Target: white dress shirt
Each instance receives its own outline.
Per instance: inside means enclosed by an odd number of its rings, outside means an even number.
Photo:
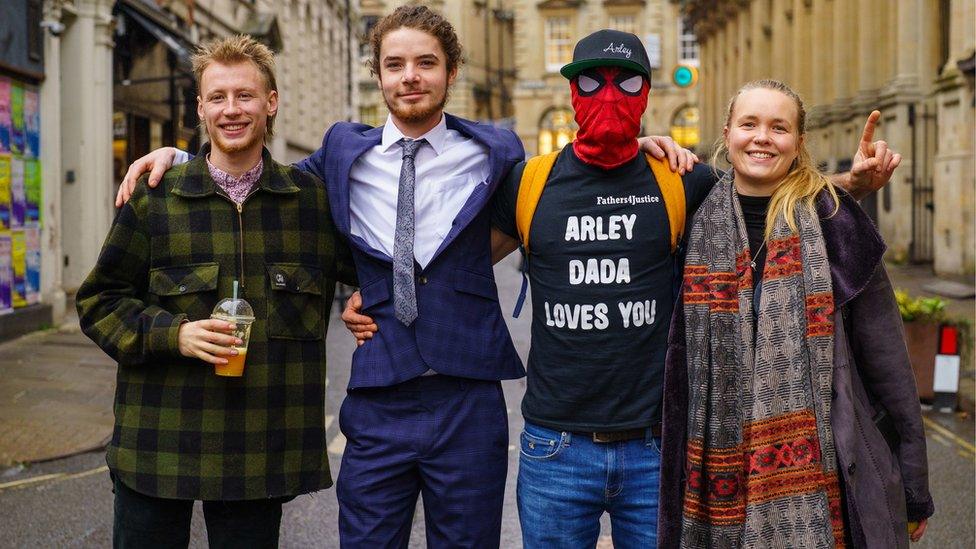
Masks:
[[[487,148],[476,141],[448,128],[443,114],[438,125],[419,138],[428,141],[418,149],[415,159],[415,228],[414,255],[421,267],[426,267],[450,230],[454,220],[477,185],[487,184],[490,173]],[[351,167],[349,187],[350,197],[351,233],[364,239],[367,244],[391,257],[393,253],[400,169],[402,162],[402,148],[398,142],[404,137],[389,116],[383,128],[382,141],[358,158]]]

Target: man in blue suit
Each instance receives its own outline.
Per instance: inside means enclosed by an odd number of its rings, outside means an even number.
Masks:
[[[508,450],[506,407],[499,380],[523,377],[524,370],[506,328],[497,298],[491,262],[487,201],[506,173],[525,156],[515,133],[467,121],[442,113],[448,91],[461,63],[461,49],[451,24],[424,6],[404,6],[378,22],[372,36],[372,64],[391,114],[383,128],[339,122],[326,133],[322,148],[298,166],[321,175],[335,204],[333,215],[339,231],[351,239],[361,286],[362,305],[381,328],[374,338],[354,353],[348,394],[339,413],[340,427],[347,440],[336,488],[340,506],[339,527],[343,547],[406,547],[418,494],[423,493],[428,544],[433,547],[498,547]]]
[[[339,425],[347,441],[336,486],[340,509],[340,537],[343,547],[406,547],[418,495],[423,493],[428,543],[431,547],[498,547],[508,450],[507,412],[499,380],[522,377],[525,373],[508,333],[498,303],[492,268],[488,200],[510,169],[525,156],[515,133],[460,119],[442,112],[461,60],[461,47],[450,23],[424,6],[403,6],[377,23],[370,40],[373,52],[371,63],[391,114],[382,128],[339,122],[326,133],[322,148],[297,165],[326,181],[336,228],[351,241],[361,287],[362,310],[375,320],[380,330],[354,353],[348,393],[339,414]],[[172,163],[172,149],[157,151],[129,167],[134,176],[152,167],[150,182]],[[136,179],[127,175],[119,196],[124,197]]]

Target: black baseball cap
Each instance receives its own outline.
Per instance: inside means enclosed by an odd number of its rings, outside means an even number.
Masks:
[[[573,61],[560,69],[560,73],[569,80],[573,78],[582,71],[589,68],[603,66],[616,66],[629,69],[641,74],[650,79],[650,65],[646,50],[643,44],[636,35],[620,31],[608,29],[604,29],[593,33],[580,40],[574,48]]]

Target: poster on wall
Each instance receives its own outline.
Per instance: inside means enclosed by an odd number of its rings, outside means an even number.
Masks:
[[[33,89],[27,89],[24,93],[23,115],[24,119],[25,147],[24,156],[30,158],[39,158],[40,136],[40,125],[39,96],[37,91]]]
[[[24,183],[25,205],[25,225],[36,224],[40,225],[42,189],[41,188],[41,165],[38,159],[31,158],[24,161]]]
[[[10,147],[11,153],[22,154],[24,150],[25,131],[23,113],[24,89],[20,84],[12,81],[10,91],[11,132]]]
[[[11,229],[11,155],[8,153],[0,153],[0,231]]]
[[[0,153],[10,152],[10,145],[12,125],[11,118],[11,109],[10,80],[5,78],[0,77]]]
[[[26,294],[26,243],[24,229],[16,229],[11,232],[11,259],[13,275],[12,284],[12,296],[11,300],[13,308],[19,308],[27,305]]]
[[[25,300],[28,305],[38,303],[40,299],[40,269],[41,265],[40,248],[40,228],[36,225],[29,225],[24,228],[25,242]]]
[[[11,161],[10,193],[11,197],[11,217],[10,228],[21,228],[24,226],[26,214],[26,198],[24,182],[24,160],[17,155],[13,155]]]
[[[10,313],[13,309],[12,300],[13,273],[12,270],[12,241],[10,231],[0,231],[0,314]]]

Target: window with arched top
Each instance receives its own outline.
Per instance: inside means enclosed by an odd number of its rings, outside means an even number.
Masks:
[[[573,111],[566,108],[553,108],[545,113],[540,122],[538,142],[538,154],[545,154],[562,148],[575,138],[578,127],[575,123]]]
[[[695,105],[686,105],[676,111],[672,119],[670,129],[670,134],[672,138],[678,145],[691,149],[697,147],[700,141],[699,127],[700,123],[700,116],[698,107]]]

